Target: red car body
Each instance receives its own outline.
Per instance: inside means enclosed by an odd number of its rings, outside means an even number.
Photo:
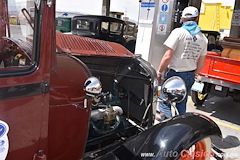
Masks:
[[[175,150],[179,157],[183,150],[188,149],[199,141],[211,135],[221,135],[219,128],[213,121],[201,115],[191,114],[181,115],[153,127],[155,106],[155,100],[157,85],[156,72],[150,64],[137,55],[133,54],[119,44],[114,43],[58,33],[55,29],[55,1],[49,0],[32,1],[24,0],[20,2],[0,0],[0,143],[0,158],[10,160],[72,160],[102,157],[106,159],[110,156],[134,159],[140,156],[140,153],[155,151],[156,146],[155,141],[160,142],[157,146],[167,152]],[[180,132],[182,136],[178,137]],[[178,129],[179,133],[174,130]]]
[[[83,100],[87,98],[83,89],[83,85],[85,81],[91,74],[84,64],[69,56],[52,54],[55,47],[55,43],[51,43],[55,40],[55,26],[54,22],[48,21],[49,17],[53,17],[55,12],[52,8],[44,7],[43,13],[42,26],[38,28],[45,33],[41,35],[41,40],[39,40],[39,51],[38,64],[33,64],[28,68],[19,70],[16,65],[16,70],[11,67],[1,68],[1,101],[0,106],[1,120],[7,122],[10,127],[8,135],[9,139],[9,153],[7,158],[11,160],[19,158],[23,160],[38,158],[44,155],[39,149],[48,151],[48,160],[59,155],[63,159],[75,159],[83,156],[84,148],[86,142],[88,131],[88,122],[90,111],[90,104],[84,109],[77,109],[83,107]],[[6,37],[7,19],[1,22],[1,28],[0,37]],[[1,1],[0,10],[1,15],[7,14],[6,2]],[[1,54],[3,54],[4,46],[4,42],[1,38]],[[61,64],[68,64],[64,66]],[[2,16],[1,19],[5,18]]]

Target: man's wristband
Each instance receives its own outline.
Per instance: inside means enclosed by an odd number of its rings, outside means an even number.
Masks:
[[[163,75],[161,74],[163,73],[158,71],[157,74],[159,75]]]

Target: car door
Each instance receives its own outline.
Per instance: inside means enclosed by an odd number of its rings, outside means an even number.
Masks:
[[[18,1],[12,0],[7,1],[3,0],[0,0],[0,24],[0,95],[0,159],[4,159],[4,155],[10,160],[17,160],[15,159],[28,160],[33,159],[35,153],[41,150],[46,150],[47,143],[48,121],[49,89],[49,73],[50,67],[49,60],[45,62],[45,59],[50,58],[40,53],[41,50],[39,49],[41,37],[40,36],[40,23],[41,7],[40,1],[36,2],[27,0]]]

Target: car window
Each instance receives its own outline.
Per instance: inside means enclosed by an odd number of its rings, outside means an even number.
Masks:
[[[133,33],[135,28],[135,25],[133,24],[128,24],[128,28],[127,32],[129,33]]]
[[[90,22],[87,20],[77,20],[76,28],[78,29],[85,30],[90,30]]]
[[[73,19],[64,17],[59,17],[57,18],[56,19],[56,29],[61,32],[71,32],[71,20]]]
[[[63,27],[64,25],[64,21],[62,20],[57,20],[57,24],[56,25],[60,27]]]
[[[109,22],[102,21],[101,26],[101,32],[104,33],[109,33],[109,29],[108,31],[109,26]]]
[[[110,31],[112,34],[121,35],[122,30],[123,26],[123,24],[121,23],[115,22],[111,22],[110,29]]]
[[[2,14],[0,14],[0,30],[2,31],[0,34],[0,74],[3,70],[5,72],[9,70],[23,70],[33,65],[35,56],[33,53],[33,34],[35,9],[35,5],[34,0],[7,0],[9,1],[4,1]]]

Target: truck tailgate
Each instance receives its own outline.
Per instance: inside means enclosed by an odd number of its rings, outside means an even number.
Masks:
[[[240,61],[218,56],[213,54],[208,54],[206,58],[205,66],[204,67],[199,74],[200,75],[206,77],[215,79],[223,81],[240,85]]]

